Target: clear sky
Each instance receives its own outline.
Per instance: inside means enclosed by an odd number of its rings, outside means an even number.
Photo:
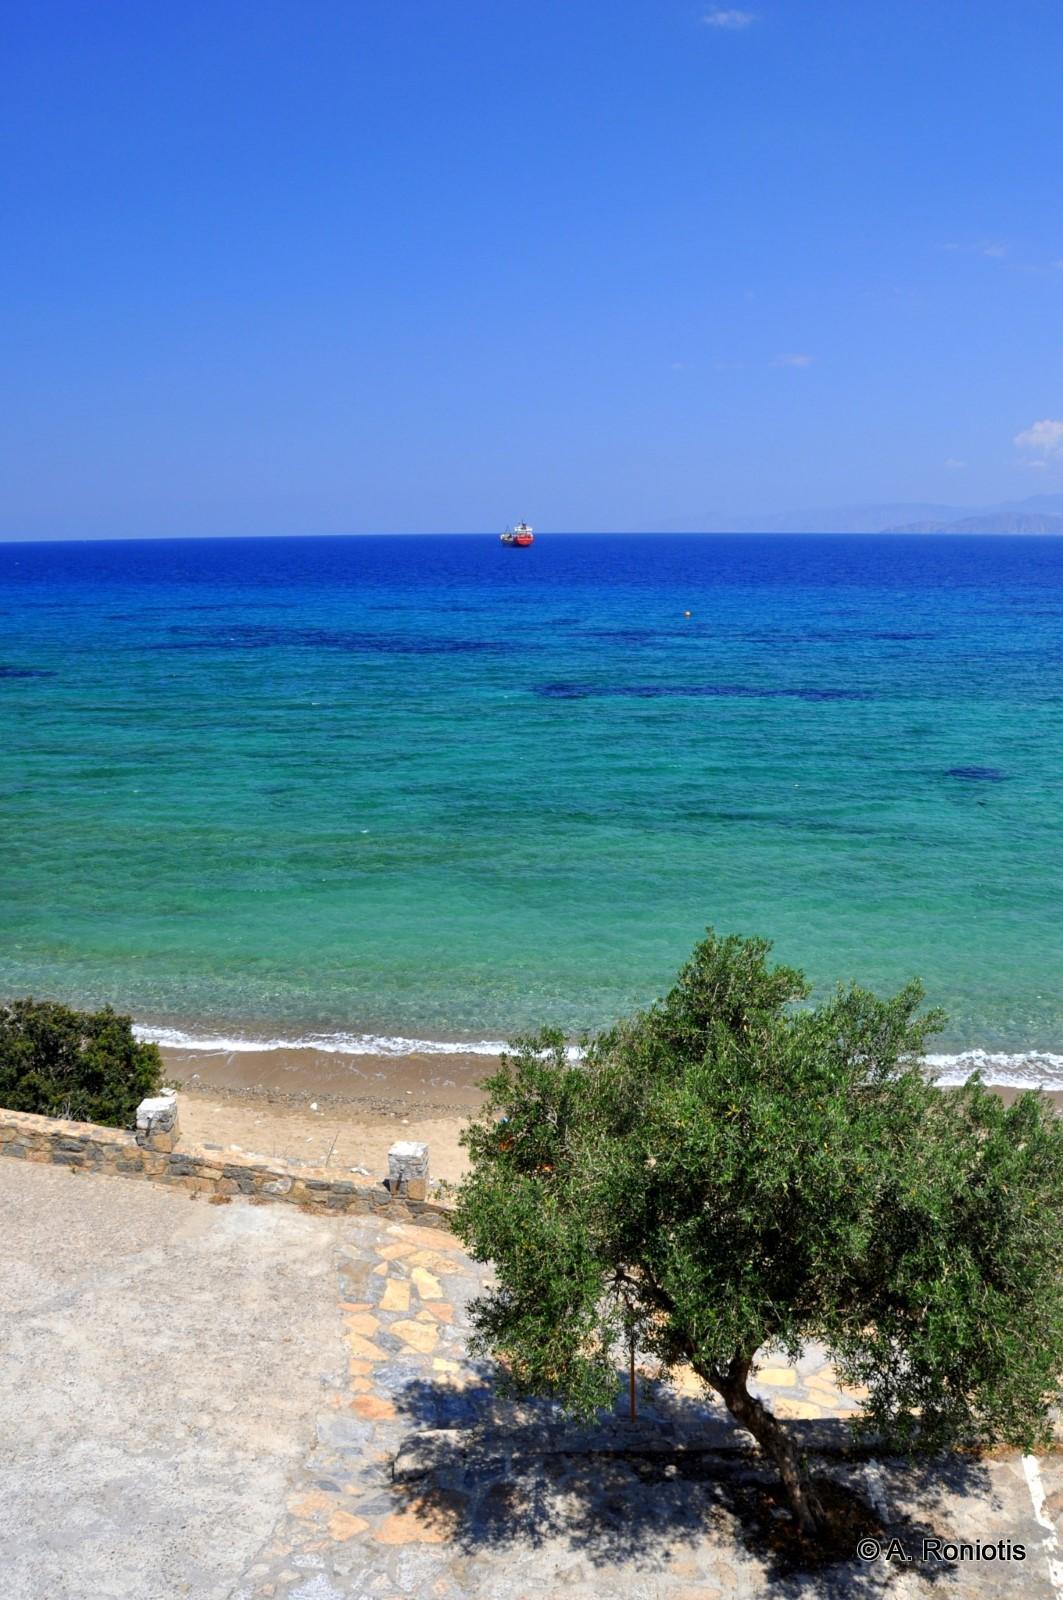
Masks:
[[[1063,10],[1061,0],[747,0],[735,5],[651,0],[36,0],[7,8],[0,80],[0,339],[0,537],[479,530],[525,515],[543,529],[655,528],[718,508],[738,512],[872,500],[928,499],[970,504],[1063,489]]]

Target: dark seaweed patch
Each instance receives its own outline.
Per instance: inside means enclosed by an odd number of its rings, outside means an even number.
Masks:
[[[622,643],[640,643],[655,642],[690,634],[689,627],[683,630],[659,628],[655,629],[632,627],[628,628],[581,628],[584,637]]]
[[[486,607],[469,604],[460,604],[443,601],[437,604],[432,604],[420,599],[416,601],[396,602],[374,602],[366,608],[378,612],[405,613],[403,614],[432,612],[445,613],[481,613]]]
[[[506,652],[514,648],[509,642],[436,636],[418,638],[374,634],[352,630],[304,628],[250,624],[218,630],[179,628],[172,631],[181,636],[155,642],[147,648],[162,651],[252,651],[282,648],[302,648],[358,654],[397,654],[408,655],[488,653]]]
[[[954,779],[971,782],[1001,782],[1006,780],[1007,774],[999,768],[992,767],[971,765],[972,766],[959,766],[947,769],[945,776]]]
[[[646,699],[669,698],[736,698],[769,699],[785,698],[814,702],[871,699],[870,693],[862,690],[806,687],[775,687],[737,684],[651,685],[627,684],[609,684],[593,685],[584,683],[550,682],[533,686],[533,692],[541,697],[562,699],[605,698],[629,698]]]
[[[0,679],[38,679],[54,677],[56,675],[54,671],[47,669],[0,664]]]
[[[857,824],[806,817],[792,817],[748,809],[709,809],[700,810],[689,809],[678,814],[684,823],[695,822],[734,821],[804,833],[825,834],[864,838],[895,838],[895,831],[889,828],[870,824]]]
[[[866,641],[908,641],[931,640],[938,637],[937,633],[926,631],[885,630],[858,630],[820,629],[811,630],[804,635],[806,639],[818,642],[840,643]]]
[[[533,686],[533,692],[540,697],[563,699],[578,699],[590,697],[598,692],[594,686],[575,683],[551,682]]]

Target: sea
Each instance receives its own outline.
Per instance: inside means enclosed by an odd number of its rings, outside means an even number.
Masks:
[[[230,1050],[314,1046],[344,1054],[491,1053],[515,1033],[551,1023],[576,1038],[659,996],[705,927],[769,937],[779,959],[803,968],[819,995],[853,979],[886,994],[916,975],[950,1018],[931,1059],[949,1082],[980,1065],[991,1082],[1063,1084],[1063,540],[1049,537],[540,535],[531,550],[504,549],[495,536],[232,538],[0,545],[0,993],[116,1006],[164,1042]]]

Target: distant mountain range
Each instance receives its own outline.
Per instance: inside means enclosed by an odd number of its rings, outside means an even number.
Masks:
[[[903,534],[926,533],[985,534],[1063,534],[1063,515],[1033,513],[992,511],[981,514],[968,516],[950,522],[922,521],[905,524],[882,531]]]
[[[735,516],[716,513],[666,524],[661,531],[678,532],[850,533],[1063,534],[1063,494],[1045,494],[986,507],[963,507],[932,503],[908,502],[806,509],[775,513]]]

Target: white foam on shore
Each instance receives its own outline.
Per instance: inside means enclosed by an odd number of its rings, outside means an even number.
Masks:
[[[196,1035],[174,1027],[136,1024],[133,1031],[138,1039],[151,1040],[167,1047],[202,1054],[230,1054],[306,1050],[356,1057],[463,1056],[496,1057],[509,1048],[508,1040],[457,1041],[362,1033],[312,1034],[258,1039],[223,1035]],[[924,1059],[935,1081],[945,1087],[962,1085],[977,1070],[986,1083],[1003,1087],[1063,1089],[1063,1055],[1046,1052],[1004,1053],[975,1048],[952,1054],[932,1053]],[[581,1054],[577,1047],[569,1047],[569,1059],[579,1059]]]
[[[455,1055],[496,1056],[509,1047],[506,1041],[446,1041],[383,1035],[341,1033],[257,1039],[225,1036],[198,1036],[173,1027],[158,1027],[136,1024],[132,1030],[138,1039],[155,1042],[166,1047],[207,1054],[262,1053],[276,1051],[311,1050],[322,1053],[354,1056],[403,1057],[414,1055]]]
[[[999,1087],[1063,1089],[1063,1055],[1048,1052],[1006,1053],[972,1049],[956,1054],[930,1054],[925,1059],[937,1083],[945,1087],[962,1085],[976,1072],[980,1072],[985,1082]]]

